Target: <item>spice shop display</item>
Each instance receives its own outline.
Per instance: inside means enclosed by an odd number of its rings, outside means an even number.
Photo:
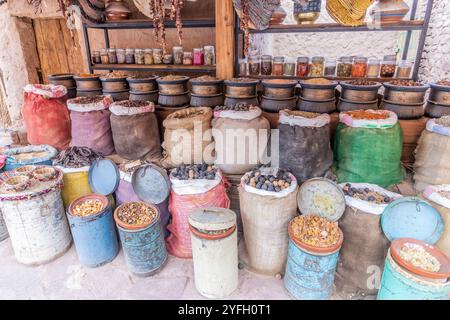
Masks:
[[[412,80],[394,80],[383,84],[385,88],[384,97],[382,105],[383,109],[389,110],[394,112],[398,115],[399,119],[413,119],[422,117],[424,114],[424,109],[423,107],[425,95],[429,87],[428,85],[422,85]]]
[[[211,121],[213,113],[211,108],[207,107],[191,107],[171,113],[163,122],[164,130],[164,138],[162,146],[164,150],[164,157],[162,162],[165,167],[174,167],[183,164],[196,164],[205,162],[212,163],[213,159],[212,153],[214,149],[214,143],[210,134],[204,134],[211,130]],[[200,131],[203,138],[201,143],[196,142],[194,138],[194,130]],[[180,137],[177,130],[184,129],[189,138],[183,138],[183,143],[179,143]]]
[[[200,163],[200,164],[188,166],[181,166],[172,170],[169,176],[171,183],[171,191],[169,203],[169,209],[172,219],[167,229],[172,233],[166,240],[167,248],[170,253],[180,258],[192,258],[192,247],[189,223],[189,215],[197,209],[208,208],[229,208],[230,203],[222,177],[220,170],[209,165]]]
[[[295,176],[298,181],[302,182],[315,177],[324,176],[331,167],[333,162],[333,155],[330,143],[330,116],[326,114],[320,114],[297,111],[281,110],[278,127],[279,131],[280,143],[279,149],[280,155],[280,165],[288,170]]]
[[[67,148],[71,140],[70,123],[69,113],[66,106],[67,94],[67,88],[61,85],[43,85],[37,84],[33,85],[29,84],[24,89],[24,100],[21,111],[27,132],[27,139],[29,143],[36,145],[46,144],[54,147],[60,150]]]
[[[445,116],[438,119],[430,119],[427,123],[426,128],[421,135],[415,152],[414,175],[415,189],[419,192],[423,191],[428,185],[437,185],[450,184],[450,173],[449,169],[450,157],[450,116]]]
[[[239,190],[240,206],[248,258],[244,265],[250,270],[261,274],[273,276],[284,272],[287,257],[288,237],[287,227],[290,220],[297,215],[297,201],[298,185],[294,176],[285,170],[263,166],[245,174],[242,178]]]
[[[403,180],[403,173],[400,162],[402,151],[402,145],[403,141],[402,132],[396,115],[392,112],[384,110],[355,110],[357,111],[342,112],[339,116],[339,122],[334,143],[335,172],[340,182],[363,182],[376,184],[382,187],[387,187]]]
[[[109,106],[112,102],[111,98],[107,96],[94,96],[90,97],[79,97],[74,99],[68,100],[67,107],[70,111],[72,138],[70,145],[73,146],[88,147],[105,156],[114,153],[114,145],[111,131]]]
[[[128,160],[136,160],[143,157],[157,161],[161,158],[161,153],[159,131],[157,119],[154,113],[155,108],[153,102],[139,101],[130,101],[126,100],[119,102],[115,102],[110,105],[111,116],[110,116],[112,136],[117,154],[121,157]]]
[[[214,117],[212,121],[213,137],[215,141],[215,152],[216,156],[215,163],[218,168],[225,174],[243,174],[259,164],[262,157],[266,151],[266,146],[269,140],[270,134],[270,125],[267,119],[262,116],[262,112],[259,107],[251,105],[238,104],[233,107],[229,107],[219,106],[214,109]],[[248,138],[245,134],[240,136],[242,132],[252,132]],[[230,137],[229,133],[233,133]],[[253,141],[251,136],[255,138]]]

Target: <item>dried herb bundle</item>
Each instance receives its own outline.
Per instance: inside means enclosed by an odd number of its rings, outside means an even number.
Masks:
[[[240,27],[244,32],[244,46],[243,50],[244,52],[244,56],[248,56],[249,44],[249,23],[250,19],[249,14],[249,0],[242,0],[242,18],[240,21]]]

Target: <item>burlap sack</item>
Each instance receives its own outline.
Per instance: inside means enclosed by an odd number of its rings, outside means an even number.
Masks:
[[[270,124],[268,120],[261,116],[249,120],[233,119],[222,117],[212,119],[213,136],[215,141],[215,146],[216,158],[215,165],[220,168],[223,173],[230,174],[242,174],[259,165],[261,157],[264,153],[266,149],[270,134]],[[239,143],[239,138],[246,136],[245,144]],[[228,133],[232,132],[234,135],[230,136]]]
[[[424,130],[418,142],[418,145],[415,151],[414,175],[415,187],[416,191],[421,192],[429,185],[435,185],[450,184],[450,136],[441,135],[437,133]]]
[[[167,168],[175,167],[184,164],[198,164],[205,162],[212,164],[214,160],[214,143],[212,139],[211,127],[212,109],[207,107],[191,107],[172,113],[164,120],[163,125],[165,129],[164,136],[164,141],[162,145],[164,150],[163,155],[162,165]]]

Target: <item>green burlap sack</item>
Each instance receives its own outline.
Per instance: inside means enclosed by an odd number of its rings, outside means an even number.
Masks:
[[[356,128],[340,123],[337,128],[334,147],[334,156],[335,158],[334,169],[340,183],[345,182],[362,182],[376,184],[385,188],[393,184],[401,182],[404,177],[400,161],[402,153],[403,135],[399,122],[394,127],[381,129],[375,128]]]

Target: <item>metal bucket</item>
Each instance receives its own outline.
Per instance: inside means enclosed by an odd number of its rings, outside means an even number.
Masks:
[[[47,145],[30,145],[24,147],[12,148],[4,150],[3,153],[7,157],[5,165],[3,169],[4,171],[8,171],[27,165],[51,165],[52,163],[51,158],[55,157],[59,153],[54,147]],[[29,153],[39,153],[44,153],[40,156],[30,157],[20,157],[21,153],[23,155]]]
[[[111,261],[117,256],[119,249],[117,234],[113,217],[113,214],[110,202],[105,196],[94,194],[82,197],[72,202],[68,209],[67,214],[77,253],[81,264],[88,267],[99,267]],[[74,206],[88,199],[97,199],[102,201],[106,206],[102,211],[94,215],[83,217],[79,217],[72,214]]]
[[[132,230],[121,226],[118,221],[117,213],[121,206],[119,206],[116,210],[114,215],[127,266],[131,273],[140,277],[146,277],[154,274],[162,268],[166,262],[168,257],[161,225],[159,210],[156,218],[151,224],[144,228]]]
[[[54,181],[39,183],[34,186],[30,192],[24,192],[6,195],[2,193],[1,197],[0,208],[10,236],[16,259],[21,263],[28,265],[38,265],[50,262],[64,254],[70,247],[72,240],[64,211],[63,203],[61,198],[60,181],[63,173],[59,172],[60,177]]]
[[[389,250],[385,263],[380,289],[377,298],[379,300],[447,300],[450,292],[450,282],[435,282],[430,279],[426,279],[422,277],[416,276],[408,272],[396,263],[392,257],[391,253]]]

